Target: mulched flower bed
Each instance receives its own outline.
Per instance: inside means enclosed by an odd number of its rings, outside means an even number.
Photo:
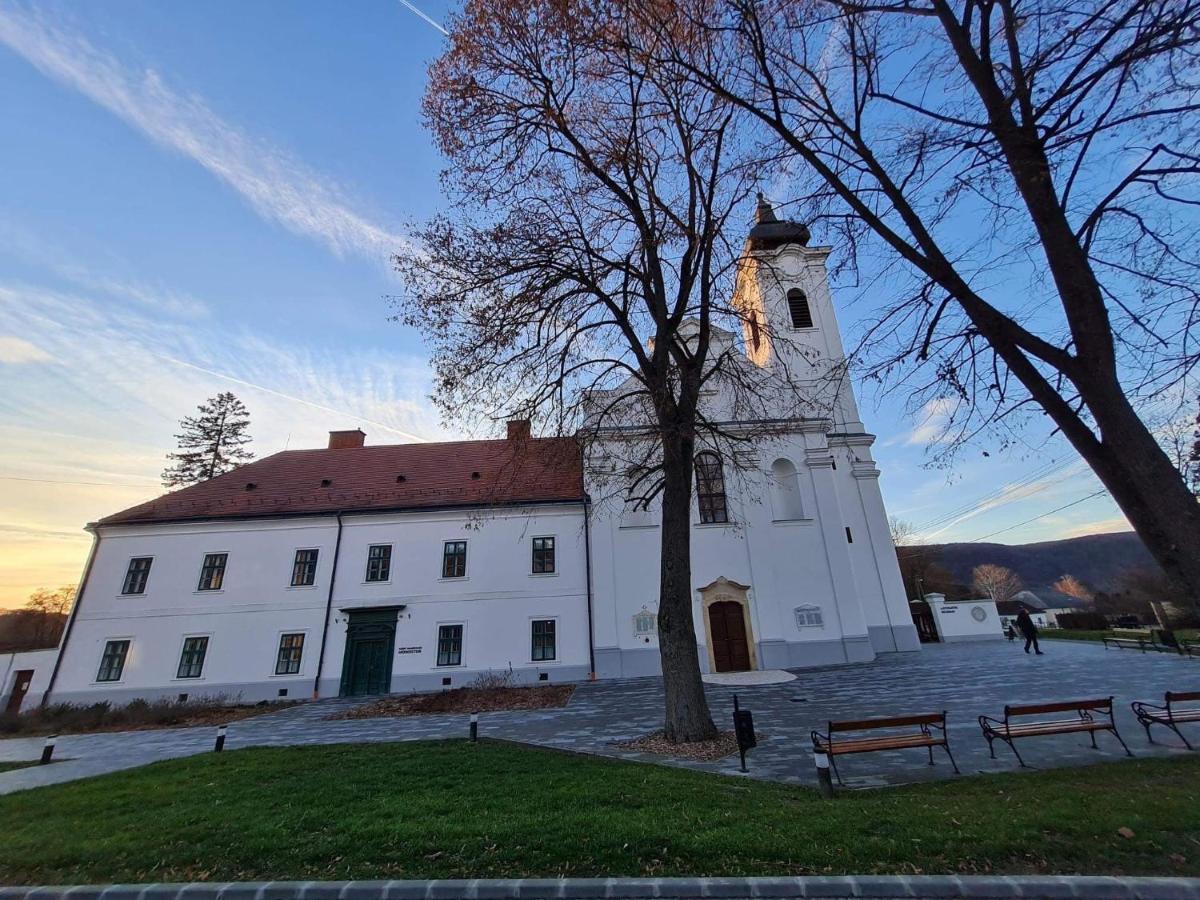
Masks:
[[[445,714],[540,709],[562,707],[567,704],[575,689],[575,685],[549,685],[536,687],[462,688],[434,693],[393,696],[358,706],[328,717],[336,720],[407,716],[427,714]]]
[[[611,745],[618,749],[652,754],[696,761],[717,761],[737,752],[738,748],[735,733],[731,731],[720,732],[717,737],[711,740],[685,743],[673,743],[666,740],[662,731],[656,731],[630,741],[618,742]]]
[[[159,700],[149,702],[136,700],[126,706],[114,706],[103,702],[86,706],[80,705],[57,704],[16,715],[9,714],[0,716],[0,737],[118,732],[221,725],[294,706],[301,701],[260,702],[253,705],[203,701],[182,702]]]

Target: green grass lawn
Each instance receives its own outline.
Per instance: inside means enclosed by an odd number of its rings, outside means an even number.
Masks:
[[[822,801],[810,790],[636,763],[579,756],[500,743],[437,742],[252,749],[164,762],[137,770],[0,797],[0,883],[75,883],[202,880],[639,875],[737,875],[876,872],[1071,872],[1200,875],[1200,758],[1128,761],[1070,770],[957,779],[934,784],[840,794],[834,802]]]
[[[1112,632],[1104,630],[1048,629],[1041,629],[1039,633],[1039,639],[1052,639],[1086,641],[1102,641],[1104,637],[1112,636]]]
[[[36,761],[22,761],[6,762],[0,761],[0,772],[2,772],[22,768],[36,764]]]

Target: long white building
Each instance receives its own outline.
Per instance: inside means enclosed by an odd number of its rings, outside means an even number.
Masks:
[[[574,439],[531,438],[528,423],[512,422],[506,440],[368,446],[361,431],[332,432],[328,448],[282,452],[94,523],[92,553],[44,697],[54,703],[221,695],[246,701],[420,690],[464,686],[482,673],[511,669],[523,683],[651,675],[659,672],[656,626],[659,540],[656,510],[598,502],[622,436],[614,431],[582,453]],[[768,377],[781,366],[804,369],[828,402],[812,404],[812,415],[792,415],[730,463],[712,450],[698,454],[692,542],[693,611],[702,668],[718,671],[857,663],[881,653],[919,649],[891,541],[876,468],[848,379],[828,377],[844,369],[844,353],[825,273],[828,248],[809,248],[804,226],[778,221],[762,203],[734,301],[746,316],[743,362]],[[732,347],[735,335],[718,333]]]

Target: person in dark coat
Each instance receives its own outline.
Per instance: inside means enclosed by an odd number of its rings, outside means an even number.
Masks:
[[[1038,655],[1043,655],[1038,643],[1038,629],[1026,609],[1022,608],[1019,612],[1016,618],[1016,625],[1018,629],[1025,638],[1025,652],[1029,654],[1031,645]]]

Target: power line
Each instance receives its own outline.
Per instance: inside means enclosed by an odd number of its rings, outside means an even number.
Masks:
[[[1056,473],[1069,466],[1073,460],[1072,456],[1061,462],[1053,460],[1040,466],[1033,471],[986,494],[938,516],[914,528],[915,532],[922,534],[958,519],[965,518],[988,503],[1003,498],[1005,494],[1017,491],[1032,484],[1040,479]],[[1060,478],[1048,482],[1037,489],[1037,493],[1066,479]],[[1031,495],[1027,494],[1021,497],[1013,497],[1012,500],[1023,499]]]
[[[82,486],[109,486],[126,487],[149,488],[150,484],[139,484],[127,482],[100,482],[45,479],[0,475],[0,480],[15,481],[34,483]]]
[[[1034,522],[1053,514],[1082,503],[1106,493],[1107,489],[1102,489],[1084,497],[1024,521],[988,534],[965,543],[979,542],[994,536]]]

